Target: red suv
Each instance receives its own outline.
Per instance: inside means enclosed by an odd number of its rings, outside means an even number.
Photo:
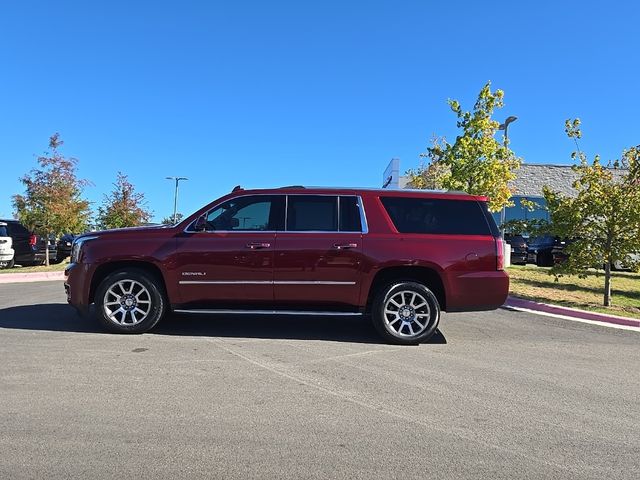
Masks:
[[[120,333],[141,333],[152,329],[167,311],[201,314],[220,313],[370,315],[378,332],[391,343],[410,344],[426,341],[435,331],[442,311],[493,310],[502,305],[508,293],[509,278],[503,270],[503,244],[484,197],[432,191],[291,187],[263,190],[244,190],[237,187],[233,192],[209,204],[175,226],[136,228],[98,232],[76,238],[65,284],[68,302],[84,312],[94,302],[98,319],[108,330]]]

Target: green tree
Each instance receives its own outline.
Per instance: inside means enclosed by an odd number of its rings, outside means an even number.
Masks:
[[[161,223],[164,225],[174,225],[174,219],[173,214],[172,214],[162,219]],[[176,215],[177,222],[179,222],[184,218],[183,214],[178,212]]]
[[[576,142],[577,150],[572,153],[572,158],[580,162],[572,167],[578,176],[573,185],[577,196],[566,196],[545,187],[544,193],[551,220],[550,231],[556,235],[576,240],[566,248],[569,255],[567,261],[553,267],[552,272],[557,276],[564,274],[576,274],[583,277],[588,268],[605,265],[603,304],[608,307],[611,303],[611,265],[618,260],[630,266],[634,264],[630,255],[640,251],[640,145],[623,151],[621,159],[603,165],[598,155],[589,163],[586,156],[579,148],[577,141],[582,136],[579,119],[566,121],[566,134]]]
[[[116,182],[113,189],[109,194],[104,196],[103,202],[98,211],[98,223],[102,229],[120,228],[138,226],[149,221],[151,213],[148,209],[144,194],[136,191],[133,185],[125,174],[118,172]]]
[[[78,160],[71,157],[64,157],[59,150],[64,143],[57,132],[49,138],[49,151],[37,159],[40,168],[33,169],[19,180],[25,187],[25,193],[13,195],[13,205],[19,220],[39,234],[47,238],[68,232],[77,233],[83,231],[87,228],[90,214],[90,203],[82,198],[83,189],[90,183],[86,180],[78,179],[76,173]],[[49,252],[47,247],[46,251],[45,264],[49,266]]]
[[[449,143],[444,138],[436,139],[425,155],[430,159],[430,163],[415,170],[408,171],[409,183],[416,188],[442,188],[452,190],[461,190],[471,194],[489,196],[489,209],[494,212],[513,204],[509,201],[512,192],[507,184],[515,178],[515,171],[519,168],[521,160],[510,150],[506,136],[500,141],[494,137],[499,128],[499,122],[492,119],[493,111],[503,107],[503,90],[491,91],[491,85],[489,81],[481,90],[472,111],[464,111],[457,100],[448,100],[449,105],[457,117],[457,127],[462,131],[453,144]]]

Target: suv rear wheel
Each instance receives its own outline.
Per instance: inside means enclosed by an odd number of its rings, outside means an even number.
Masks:
[[[440,309],[438,301],[432,291],[423,284],[413,281],[395,281],[384,288],[377,294],[372,307],[372,319],[375,328],[388,342],[398,344],[415,344],[426,341],[435,333],[440,317]]]
[[[129,269],[115,272],[109,275],[101,282],[96,291],[95,296],[96,312],[98,320],[108,330],[115,333],[143,333],[152,329],[163,316],[166,306],[164,296],[154,277],[139,269]]]

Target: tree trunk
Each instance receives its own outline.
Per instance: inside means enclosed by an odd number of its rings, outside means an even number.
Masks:
[[[607,261],[605,264],[605,274],[604,297],[604,306],[610,306],[611,302],[611,262]]]
[[[45,266],[49,267],[48,266],[50,265],[49,250],[48,244],[49,242],[49,234],[47,233],[45,237]]]

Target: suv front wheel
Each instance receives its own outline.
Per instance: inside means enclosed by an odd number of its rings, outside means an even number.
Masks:
[[[435,332],[440,318],[440,309],[438,301],[433,292],[424,285],[413,281],[396,281],[384,288],[377,294],[372,307],[372,318],[374,326],[379,333],[390,343],[409,345],[427,341]]]
[[[115,272],[107,276],[100,284],[95,292],[96,315],[101,324],[108,330],[115,333],[143,333],[152,329],[162,317],[166,307],[164,296],[157,284],[157,280],[146,272],[138,269],[128,269]]]

